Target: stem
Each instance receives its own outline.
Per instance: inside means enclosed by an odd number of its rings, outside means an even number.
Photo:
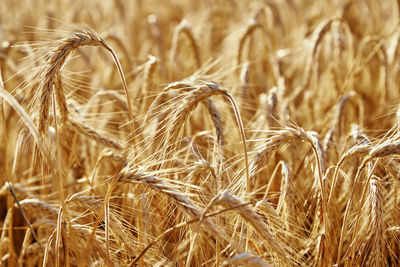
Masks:
[[[95,237],[95,234],[101,219],[104,215],[107,217],[107,214],[105,214],[106,210],[106,206],[108,205],[111,194],[117,182],[117,180],[118,176],[114,176],[109,185],[104,200],[102,210],[101,208],[98,214],[97,213],[97,218],[93,226],[91,235],[90,235],[84,255],[89,255],[90,249],[92,248],[92,244]],[[105,229],[105,233],[107,239],[108,232],[108,228],[106,224]],[[104,219],[106,220],[104,221],[109,221],[109,217]],[[109,256],[109,252],[107,248],[107,256]],[[108,244],[106,244],[106,245],[108,249]],[[87,258],[88,261],[91,258]]]
[[[204,219],[221,214],[225,212],[243,207],[249,205],[254,204],[252,203],[245,203],[232,207],[228,208],[206,215],[193,219],[189,221],[183,222],[172,227],[167,230],[161,234],[143,250],[141,252],[129,266],[135,266],[135,265],[152,246],[157,243],[164,237],[173,231],[191,224],[201,221],[202,217]]]
[[[244,128],[239,109],[232,95],[228,92],[227,91],[225,95],[226,95],[232,104],[235,115],[235,118],[239,128],[241,137],[242,138],[243,146],[245,161],[246,181],[246,188],[248,195],[250,192],[250,184],[249,167],[247,151],[246,144],[246,138]]]
[[[126,99],[127,103],[130,122],[132,135],[133,147],[135,157],[134,157],[136,161],[137,146],[136,137],[136,129],[135,129],[133,113],[129,95],[128,88],[125,76],[119,60],[116,54],[112,48],[106,44],[104,43],[105,46],[112,56],[115,64],[118,70],[123,86],[126,95]]]
[[[249,167],[247,151],[246,144],[246,138],[244,128],[239,109],[232,95],[228,92],[226,92],[226,95],[230,101],[233,107],[235,115],[236,121],[238,125],[243,144],[244,155],[245,159],[246,182],[246,192],[249,199],[250,201],[250,184]],[[246,251],[248,247],[248,243],[251,238],[251,227],[250,229],[248,222],[246,228],[247,230]]]
[[[327,203],[328,208],[329,207],[333,193],[334,189],[335,189],[338,177],[338,172],[339,174],[340,167],[343,163],[345,159],[345,157],[342,157],[339,162],[335,168],[334,176],[333,178],[333,182],[330,191]]]
[[[343,221],[340,237],[336,264],[339,264],[340,262],[343,243],[344,234],[348,217],[351,206],[352,205],[355,188],[361,175],[361,172],[365,166],[365,165],[367,161],[365,160],[363,160],[357,171],[356,176],[354,182],[352,186],[352,190],[350,196],[350,198],[347,204]]]
[[[63,248],[65,252],[64,254],[65,260],[65,265],[69,267],[68,248],[68,240],[63,238],[61,233],[63,225],[63,221],[66,220],[65,223],[68,224],[68,216],[65,201],[62,170],[61,161],[62,160],[61,155],[60,134],[58,130],[57,120],[56,103],[56,99],[54,90],[52,95],[53,101],[53,109],[54,125],[56,138],[56,142],[57,152],[56,150],[57,161],[56,182],[58,187],[59,197],[61,208],[60,213],[63,215],[59,214],[59,218],[60,222],[57,223],[57,235],[56,240],[57,240],[56,244],[57,256],[59,252],[58,248],[60,240],[59,241],[60,235],[63,242]],[[59,262],[59,257],[57,257],[56,266],[58,266]]]
[[[356,221],[354,229],[351,240],[355,240],[355,237],[357,230],[358,229],[360,220],[362,208],[364,204],[365,200],[366,192],[367,192],[370,181],[373,175],[373,173],[377,165],[377,162],[376,162],[373,167],[368,177],[368,179],[366,183],[365,184],[362,195],[361,200],[357,214]],[[352,249],[351,258],[351,266],[353,263],[355,254],[356,246],[354,245]]]

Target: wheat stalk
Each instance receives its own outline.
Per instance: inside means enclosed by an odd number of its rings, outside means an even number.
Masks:
[[[254,209],[248,206],[244,207],[236,210],[248,223],[252,225],[257,232],[263,237],[271,248],[284,262],[288,263],[290,260],[288,253],[278,242],[272,234],[267,224],[263,222],[260,216],[256,213]],[[227,192],[225,192],[215,199],[214,205],[221,205],[227,207],[237,206],[241,204],[241,200],[231,195]]]
[[[182,209],[192,218],[202,217],[202,213],[198,207],[197,207],[188,199],[181,193],[160,179],[154,176],[149,175],[144,173],[136,173],[132,170],[127,169],[122,171],[119,175],[118,179],[120,182],[131,183],[138,182],[143,184],[161,193],[166,195],[169,199]],[[222,231],[220,230],[218,226],[214,224],[211,220],[202,221],[212,233],[223,238],[225,238]]]
[[[38,121],[38,126],[39,130],[43,135],[48,123],[48,116],[50,105],[50,97],[54,86],[57,89],[58,103],[62,117],[67,118],[67,107],[66,103],[61,101],[65,101],[64,93],[62,91],[62,87],[60,87],[60,72],[67,59],[71,52],[81,46],[104,46],[104,41],[97,36],[90,32],[84,33],[73,33],[73,37],[72,37],[59,41],[59,45],[50,54],[43,71],[41,73],[39,79],[41,84],[40,103]]]
[[[150,92],[152,92],[153,79],[155,70],[156,70],[158,63],[158,59],[153,56],[149,56],[149,59],[146,65],[144,72],[144,81],[142,89],[142,93],[144,97],[144,101],[142,106],[141,108],[141,112],[144,113],[148,107],[148,103],[150,102],[149,96],[150,98]]]
[[[200,58],[199,49],[196,41],[192,32],[191,26],[187,20],[182,20],[180,24],[177,26],[173,36],[171,52],[170,59],[171,63],[176,60],[176,56],[178,52],[179,46],[179,37],[182,33],[186,36],[190,43],[191,49],[192,49],[196,64],[197,68],[201,66],[201,62]]]
[[[252,34],[256,29],[260,28],[262,31],[267,37],[268,38],[267,33],[266,35],[265,30],[261,24],[254,19],[250,19],[242,35],[239,39],[239,42],[237,56],[237,65],[241,65],[242,63],[242,57],[244,45],[247,39],[248,40]]]
[[[132,127],[132,132],[136,132],[133,123],[133,114],[127,87],[124,75],[118,59],[115,53],[110,46],[108,46],[100,36],[90,31],[87,31],[83,33],[73,33],[73,37],[68,38],[58,41],[58,46],[52,50],[45,65],[37,78],[40,84],[41,91],[39,99],[40,102],[38,114],[38,128],[40,133],[43,134],[47,129],[48,123],[48,115],[50,107],[51,94],[54,88],[57,98],[57,104],[60,109],[60,114],[64,121],[67,121],[68,115],[68,111],[66,101],[62,87],[60,73],[68,58],[71,53],[78,48],[84,46],[99,46],[104,48],[111,53],[121,78],[124,88],[126,96],[129,116]]]
[[[396,141],[392,143],[389,141],[379,145],[370,150],[369,154],[366,156],[358,169],[351,192],[349,201],[348,201],[343,221],[338,250],[338,262],[339,262],[341,254],[343,243],[343,239],[347,222],[347,220],[350,208],[352,205],[354,197],[355,184],[357,184],[360,178],[362,171],[367,164],[369,162],[374,159],[389,156],[396,155],[400,153],[400,141]],[[358,229],[359,222],[362,209],[361,207],[364,205],[366,195],[369,184],[372,177],[372,172],[370,172],[369,176],[365,185],[363,189],[359,207],[356,219],[355,229]],[[352,253],[354,255],[354,247]],[[353,233],[353,240],[354,238],[354,232]]]
[[[68,125],[75,131],[92,139],[98,142],[99,143],[104,145],[110,148],[112,148],[118,151],[122,150],[122,148],[120,144],[118,144],[118,142],[113,140],[108,137],[102,135],[95,130],[89,126],[83,124],[77,120],[70,118],[69,123]]]

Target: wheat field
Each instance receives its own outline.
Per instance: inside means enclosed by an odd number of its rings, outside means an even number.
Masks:
[[[1,0],[0,8],[0,266],[341,266],[400,266],[400,107],[400,1],[358,0],[313,1],[309,0],[187,0],[83,1],[59,0],[53,1]]]

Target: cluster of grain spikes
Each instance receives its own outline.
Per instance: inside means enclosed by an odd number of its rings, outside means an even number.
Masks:
[[[122,147],[118,142],[103,136],[95,130],[76,119],[77,114],[71,114],[68,107],[61,78],[61,72],[72,52],[83,46],[98,46],[102,47],[111,54],[119,72],[126,95],[129,118],[133,126],[133,118],[131,104],[129,98],[126,81],[120,64],[118,58],[112,48],[106,44],[104,40],[98,35],[88,30],[80,33],[74,32],[72,37],[60,40],[56,43],[56,47],[47,56],[47,60],[43,67],[39,72],[34,83],[33,90],[40,88],[39,93],[33,92],[33,101],[30,105],[31,114],[37,120],[37,126],[33,125],[31,120],[20,105],[3,88],[1,96],[18,112],[20,117],[24,120],[26,125],[33,137],[42,157],[48,160],[46,165],[56,185],[55,187],[59,195],[59,201],[62,206],[58,215],[56,231],[56,263],[60,263],[60,238],[62,238],[64,253],[64,260],[67,265],[70,265],[68,244],[72,241],[68,241],[65,235],[67,227],[71,232],[70,219],[70,215],[65,203],[64,182],[65,177],[64,173],[65,167],[61,166],[62,162],[71,162],[67,159],[63,159],[61,146],[64,141],[65,135],[61,132],[68,128],[79,133],[87,136],[102,144],[117,150],[121,151]],[[50,129],[54,129],[55,139],[55,151],[48,148],[53,146],[51,138],[48,138]],[[53,105],[53,127],[50,126],[49,113],[51,102]],[[44,257],[44,265],[47,260],[48,252],[48,247]],[[135,132],[134,125],[130,131]],[[107,251],[107,259],[109,259],[108,248]],[[48,245],[52,243],[49,238]],[[71,108],[76,112],[76,107]],[[35,102],[40,104],[35,106]],[[35,164],[35,160],[31,163]],[[135,143],[134,150],[136,150]],[[31,233],[35,236],[34,232]]]
[[[185,125],[191,115],[200,102],[205,104],[215,127],[218,143],[221,150],[223,145],[223,132],[220,114],[210,98],[219,95],[224,97],[232,107],[234,115],[243,145],[244,160],[245,164],[246,186],[249,191],[249,165],[247,155],[247,151],[246,138],[242,120],[239,109],[235,100],[228,90],[215,83],[199,80],[195,81],[189,80],[172,83],[165,89],[161,96],[171,91],[175,91],[178,96],[170,101],[173,106],[170,110],[166,108],[170,113],[165,119],[164,126],[156,131],[156,137],[160,132],[164,132],[157,149],[164,152],[159,155],[159,159],[165,160],[173,157],[175,151],[179,150],[179,146],[177,142],[183,135],[185,129]],[[150,116],[157,116],[157,111],[155,115],[150,114]],[[157,99],[152,103],[157,103]],[[161,166],[164,168],[169,166]],[[179,88],[174,90],[173,88]]]
[[[42,135],[48,131],[49,121],[48,117],[52,98],[57,105],[61,123],[57,122],[57,115],[55,109],[53,116],[56,123],[54,126],[57,130],[57,125],[65,126],[67,124],[80,133],[93,138],[106,145],[116,148],[120,148],[115,141],[108,141],[95,131],[84,125],[76,119],[76,115],[69,119],[69,112],[67,103],[61,78],[61,71],[71,53],[80,47],[87,46],[100,46],[107,50],[112,56],[119,72],[126,95],[126,99],[130,118],[133,122],[133,114],[125,78],[120,64],[118,58],[112,48],[97,34],[88,30],[81,33],[77,32],[73,33],[73,37],[68,38],[58,41],[59,45],[48,55],[48,59],[42,70],[40,70],[36,83],[40,89],[40,93],[35,102],[39,104],[39,109],[33,105],[33,112],[37,112],[37,123],[39,131]],[[131,131],[134,132],[134,127]]]
[[[21,0],[0,2],[0,266],[372,266],[400,266],[400,182],[399,142],[400,52],[399,1],[358,0],[350,1],[241,0],[219,1],[170,0],[129,1],[67,0],[55,2]],[[33,26],[28,32],[21,25]]]

